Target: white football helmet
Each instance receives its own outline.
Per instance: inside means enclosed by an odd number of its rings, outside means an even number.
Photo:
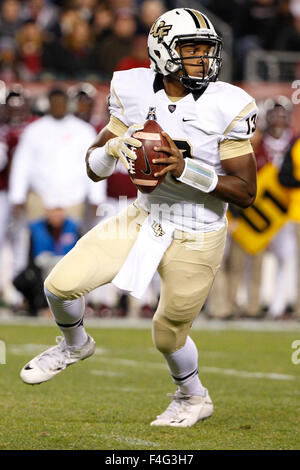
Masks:
[[[203,14],[196,10],[188,8],[178,8],[167,12],[160,16],[151,27],[148,37],[148,51],[152,69],[164,75],[174,75],[186,87],[191,90],[199,90],[207,86],[209,82],[216,81],[220,70],[222,60],[221,55],[222,41],[218,35],[209,19]],[[181,45],[186,42],[199,42],[211,45],[208,55],[193,57],[208,60],[208,66],[205,75],[201,78],[188,75],[185,69],[181,51]],[[175,50],[178,45],[180,53]],[[178,74],[181,69],[182,73]]]

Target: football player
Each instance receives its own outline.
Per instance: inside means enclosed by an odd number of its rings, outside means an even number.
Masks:
[[[138,193],[137,201],[111,220],[101,223],[85,235],[69,253],[56,266],[45,281],[45,292],[56,321],[64,336],[59,344],[30,361],[20,373],[25,383],[39,383],[50,379],[69,365],[94,353],[95,342],[86,332],[83,325],[84,295],[95,288],[116,279],[128,282],[128,290],[144,290],[157,262],[161,281],[161,293],[158,307],[153,319],[153,340],[156,347],[164,356],[172,378],[177,388],[167,409],[154,420],[150,425],[184,427],[191,426],[213,414],[213,405],[207,390],[198,377],[198,352],[195,344],[189,335],[190,328],[207,297],[223,255],[227,229],[226,218],[227,202],[246,208],[253,203],[256,195],[256,165],[250,141],[255,129],[257,108],[252,97],[239,88],[217,80],[221,64],[221,41],[209,19],[198,11],[187,8],[179,8],[167,12],[158,18],[149,32],[148,45],[151,67],[115,72],[111,84],[110,107],[110,121],[87,152],[87,172],[92,180],[98,181],[112,174],[118,159],[127,167],[137,158],[134,149],[142,144],[131,135],[149,118],[156,119],[164,130],[169,146],[158,147],[157,151],[166,154],[155,161],[166,165],[157,175],[166,174],[164,181],[151,193]],[[132,253],[138,262],[131,265]]]

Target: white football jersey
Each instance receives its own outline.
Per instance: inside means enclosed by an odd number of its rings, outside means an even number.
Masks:
[[[115,72],[111,83],[110,102],[110,113],[127,126],[144,123],[148,118],[155,118],[165,132],[169,134],[179,148],[184,151],[183,156],[198,159],[214,167],[218,175],[226,174],[222,167],[219,149],[220,143],[226,140],[249,140],[253,135],[257,113],[257,108],[252,97],[243,90],[230,84],[219,81],[210,84],[202,95],[191,93],[175,102],[168,97],[164,89],[160,76],[150,69],[142,68],[138,68],[125,71]],[[186,231],[211,231],[220,229],[225,223],[227,204],[211,195],[198,190],[178,181],[168,174],[162,183],[150,194],[138,192],[138,203],[146,211],[158,210],[166,219],[174,223],[178,229]]]

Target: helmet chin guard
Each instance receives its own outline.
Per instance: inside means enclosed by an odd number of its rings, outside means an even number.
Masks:
[[[182,8],[172,10],[160,16],[151,27],[148,38],[148,50],[151,64],[151,68],[165,76],[170,75],[180,81],[182,85],[192,91],[200,90],[207,87],[209,83],[217,80],[220,71],[222,60],[221,56],[222,42],[209,19],[204,15],[198,11],[186,8]],[[192,58],[202,59],[203,73],[203,77],[196,77],[188,74],[185,67],[184,62],[187,59],[182,57],[182,44],[187,42],[190,43],[203,43],[210,46],[208,54],[204,56],[195,56]],[[175,50],[179,46],[179,53]]]

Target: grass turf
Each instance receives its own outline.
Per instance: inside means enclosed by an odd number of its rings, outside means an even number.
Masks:
[[[28,360],[54,343],[57,328],[49,326],[0,325],[0,339],[5,342],[7,351],[6,364],[0,364],[0,450],[15,449],[78,449],[133,450],[268,449],[300,449],[299,427],[300,423],[299,401],[300,395],[300,365],[294,365],[291,360],[293,340],[300,339],[300,332],[218,331],[192,331],[191,335],[199,350],[199,368],[201,381],[209,390],[215,406],[215,413],[210,419],[199,423],[195,427],[185,429],[150,427],[149,423],[167,407],[169,400],[166,394],[175,390],[161,355],[153,348],[150,329],[112,328],[86,328],[97,342],[98,350],[94,356],[70,367],[48,383],[32,386],[24,385],[19,377],[19,371]]]

